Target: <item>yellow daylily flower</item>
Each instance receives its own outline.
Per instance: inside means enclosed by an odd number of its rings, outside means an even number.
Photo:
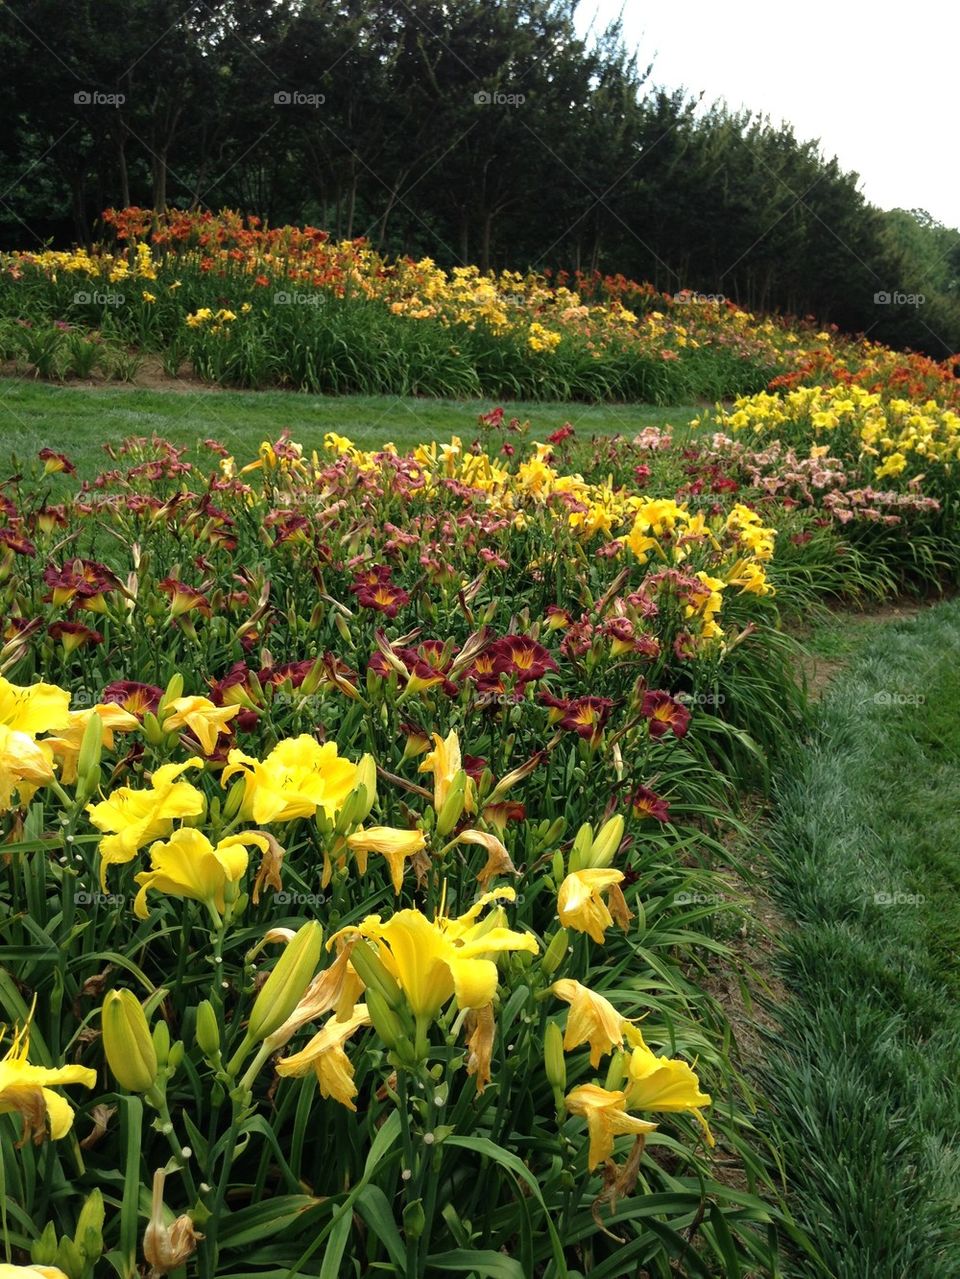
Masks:
[[[22,806],[29,803],[38,787],[52,781],[54,774],[51,751],[38,743],[28,734],[0,724],[0,812],[7,810],[11,805],[15,791]]]
[[[240,813],[259,825],[275,821],[287,821],[302,817],[313,817],[319,808],[329,819],[334,817],[356,785],[358,778],[358,765],[338,755],[336,742],[327,742],[322,745],[307,733],[294,738],[282,740],[262,762],[237,750],[231,750],[221,778],[224,784],[237,772],[247,778]]]
[[[418,771],[432,773],[434,782],[434,809],[438,814],[443,806],[455,779],[462,769],[461,749],[456,732],[452,730],[444,740],[437,733],[430,734],[435,747],[421,762]]]
[[[622,1045],[625,1026],[629,1024],[609,1001],[575,980],[569,979],[560,979],[551,986],[552,993],[570,1005],[563,1042],[564,1051],[571,1051],[587,1041],[591,1045],[590,1063],[593,1068],[598,1067],[601,1056]]]
[[[152,774],[150,786],[142,791],[123,786],[111,793],[106,800],[86,806],[90,821],[99,831],[108,832],[99,844],[101,885],[106,892],[106,875],[110,865],[128,863],[143,846],[170,833],[175,819],[200,816],[205,808],[205,799],[202,793],[187,782],[178,780],[185,770],[204,766],[201,757],[192,757],[186,761],[163,765]]]
[[[366,857],[369,852],[376,852],[386,859],[390,868],[391,880],[395,893],[399,894],[402,884],[405,859],[412,857],[425,848],[427,839],[421,829],[407,830],[378,826],[359,830],[348,836],[346,842],[357,858],[362,875],[366,870]]]
[[[354,931],[364,938],[377,942],[380,960],[400,986],[411,1010],[418,1019],[433,1020],[452,996],[461,1010],[482,1008],[491,1003],[497,991],[498,973],[492,955],[509,951],[537,952],[538,945],[532,934],[518,933],[499,924],[502,912],[494,912],[492,920],[478,920],[479,911],[494,895],[490,894],[460,918],[429,920],[417,910],[401,910],[384,923],[379,916],[367,916]]]
[[[623,1134],[643,1135],[655,1130],[657,1125],[639,1119],[627,1113],[625,1108],[626,1098],[623,1091],[610,1091],[593,1084],[577,1086],[567,1095],[565,1102],[567,1110],[586,1119],[589,1137],[588,1168],[590,1171],[613,1154],[615,1136]]]
[[[640,1040],[627,1061],[627,1079],[625,1086],[627,1105],[632,1109],[644,1111],[679,1112],[692,1113],[703,1128],[708,1142],[712,1146],[715,1141],[699,1108],[713,1104],[710,1095],[701,1092],[698,1077],[691,1067],[682,1060],[656,1056],[636,1033],[631,1038]]]
[[[94,715],[99,717],[103,725],[103,746],[107,749],[113,749],[115,732],[132,732],[141,726],[138,718],[115,703],[103,703],[84,710],[70,712],[68,724],[58,734],[44,738],[43,745],[49,748],[60,761],[60,779],[65,784],[73,784],[77,779],[77,764],[81,747],[88,723]]]
[[[70,693],[56,686],[40,682],[29,686],[16,686],[0,675],[0,726],[34,737],[41,733],[65,728],[69,721]]]
[[[10,1264],[0,1263],[0,1279],[68,1279],[65,1273],[58,1268],[38,1265],[21,1266]]]
[[[229,734],[228,722],[240,712],[239,705],[218,707],[209,699],[200,695],[175,698],[168,705],[163,720],[164,731],[171,732],[181,729],[189,730],[200,744],[205,754],[210,756],[215,750],[218,737],[221,733]]]
[[[52,1088],[78,1083],[90,1089],[96,1085],[96,1071],[78,1065],[50,1068],[33,1065],[27,1060],[29,1049],[29,1024],[15,1033],[11,1047],[0,1061],[0,1114],[20,1113],[23,1120],[22,1145],[31,1139],[39,1146],[48,1134],[54,1141],[65,1137],[72,1127],[74,1112],[70,1104]]]
[[[312,1069],[316,1075],[322,1097],[336,1100],[352,1111],[356,1110],[354,1099],[357,1094],[352,1065],[343,1048],[344,1043],[359,1029],[370,1024],[370,1016],[365,1004],[358,1004],[347,1021],[338,1021],[334,1014],[301,1051],[278,1061],[276,1069],[280,1076],[302,1077]]]
[[[134,878],[140,886],[133,909],[139,918],[148,919],[147,892],[155,891],[203,902],[220,915],[224,913],[227,886],[237,884],[246,871],[248,863],[247,847],[252,845],[266,851],[269,844],[262,834],[249,832],[228,836],[214,846],[200,830],[185,827],[173,832],[168,842],[157,842],[150,848],[151,870],[138,873]]]
[[[604,944],[606,929],[616,923],[623,927],[627,926],[631,917],[619,885],[624,879],[623,873],[615,869],[588,868],[568,874],[561,885],[558,894],[558,912],[562,926],[586,933],[598,944]]]

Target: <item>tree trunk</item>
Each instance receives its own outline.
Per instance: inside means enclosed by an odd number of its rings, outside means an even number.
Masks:
[[[484,214],[482,233],[480,270],[485,273],[490,269],[492,230],[494,215],[491,211]]]
[[[126,134],[124,129],[119,136],[117,152],[117,158],[121,190],[121,203],[123,208],[128,208],[131,204],[128,167],[125,154]]]
[[[153,171],[153,206],[156,211],[162,213],[166,207],[167,201],[167,168],[166,149],[154,155],[152,167]]]

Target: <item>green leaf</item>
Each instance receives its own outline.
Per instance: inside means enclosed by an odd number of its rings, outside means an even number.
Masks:
[[[124,1174],[124,1184],[120,1218],[120,1254],[122,1258],[123,1274],[129,1279],[137,1275],[137,1265],[139,1210],[141,1188],[140,1171],[143,1107],[139,1097],[119,1095],[118,1099],[121,1107],[121,1136],[125,1151]]]
[[[336,1219],[325,1250],[320,1271],[319,1279],[340,1279],[341,1273],[341,1264],[346,1247],[350,1237],[353,1223],[351,1211],[341,1211]]]
[[[504,1254],[489,1250],[475,1250],[455,1249],[443,1253],[430,1255],[427,1259],[428,1270],[465,1272],[494,1279],[529,1279],[520,1263]]]
[[[276,1196],[226,1215],[220,1228],[219,1239],[221,1246],[235,1248],[255,1243],[272,1236],[292,1225],[308,1211],[322,1203],[321,1199],[307,1194]]]
[[[406,1260],[406,1250],[386,1196],[379,1187],[367,1185],[356,1200],[357,1211],[386,1250],[393,1264],[402,1270]]]
[[[498,1145],[490,1139],[465,1136],[454,1136],[447,1139],[443,1146],[470,1150],[491,1159],[512,1173],[526,1184],[543,1210],[544,1221],[550,1238],[558,1279],[567,1274],[562,1244],[557,1233],[555,1226],[543,1199],[539,1183],[534,1175],[518,1156]]]
[[[723,1212],[717,1204],[712,1203],[710,1207],[710,1229],[703,1231],[707,1237],[712,1233],[716,1248],[724,1264],[726,1279],[741,1279],[742,1272],[736,1246]]]

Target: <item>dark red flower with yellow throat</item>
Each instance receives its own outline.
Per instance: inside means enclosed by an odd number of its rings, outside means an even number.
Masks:
[[[639,819],[649,818],[654,819],[662,823],[669,820],[669,803],[650,789],[641,785],[636,789],[631,797],[630,802],[634,816]]]
[[[661,738],[670,730],[678,738],[682,738],[687,732],[691,717],[689,709],[667,692],[660,690],[648,690],[644,694],[640,713],[649,721],[649,731],[652,738]]]
[[[116,704],[141,719],[146,712],[156,713],[163,694],[163,689],[149,684],[133,681],[116,681],[103,688],[102,702]]]
[[[495,675],[511,677],[522,684],[540,679],[549,672],[557,670],[556,663],[544,646],[529,637],[520,635],[509,635],[493,642],[487,651],[493,660],[493,667]]]
[[[569,701],[566,713],[559,721],[560,727],[575,732],[582,738],[593,741],[602,733],[613,705],[613,700],[600,697],[586,696]]]

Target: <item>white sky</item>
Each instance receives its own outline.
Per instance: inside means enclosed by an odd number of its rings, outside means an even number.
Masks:
[[[582,0],[577,22],[585,30],[596,14],[599,28],[623,10],[625,42],[639,49],[641,67],[653,62],[650,83],[705,93],[704,103],[725,99],[732,108],[744,107],[792,123],[800,140],[819,138],[827,156],[837,155],[843,170],[859,172],[864,196],[879,207],[923,208],[948,225],[960,227],[960,167],[957,162],[960,8],[956,0],[831,0],[797,0],[789,4],[756,0]]]

